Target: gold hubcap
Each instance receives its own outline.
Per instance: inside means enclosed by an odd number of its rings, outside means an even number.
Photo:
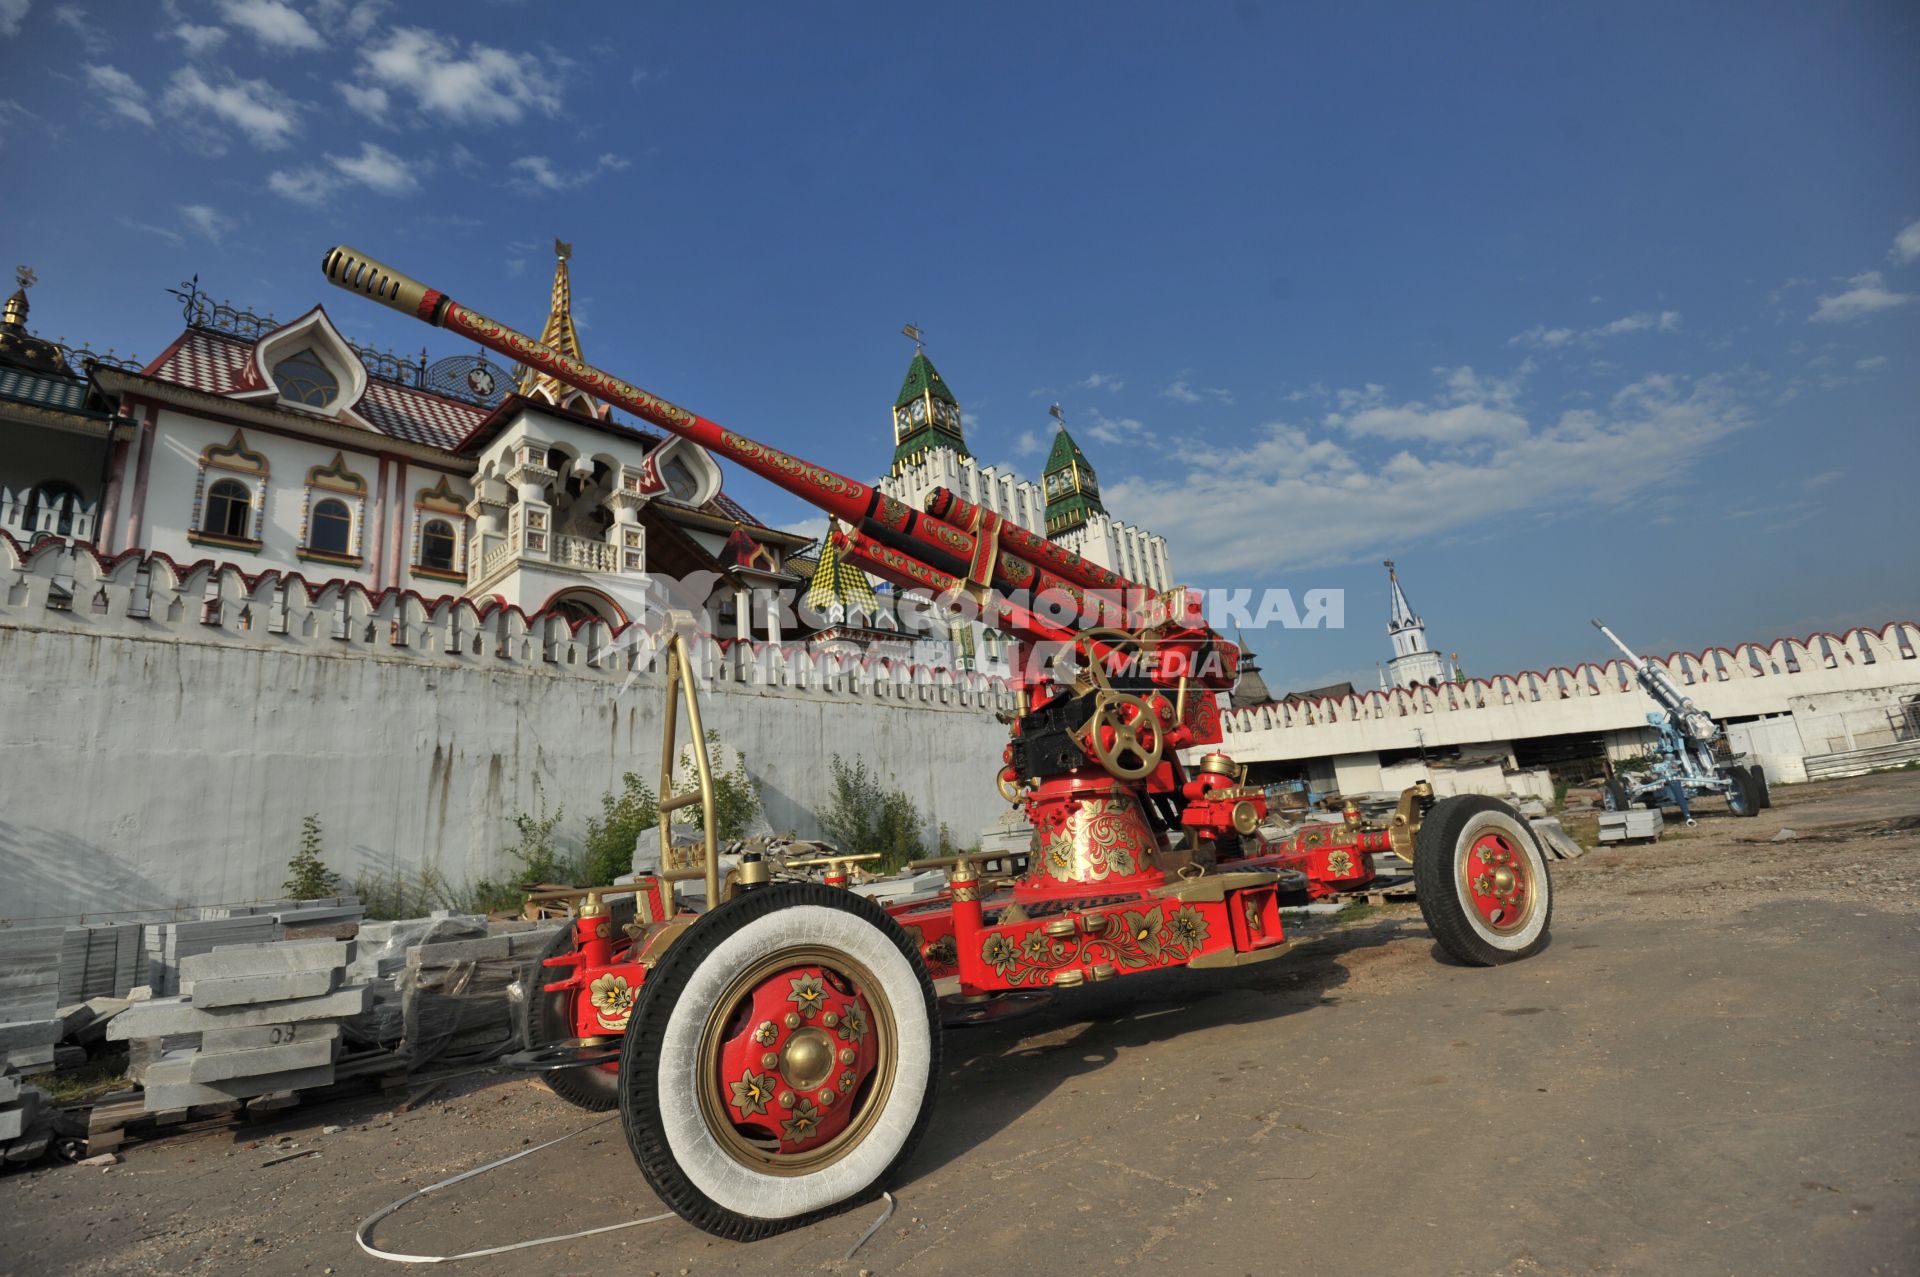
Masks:
[[[795,1034],[783,1050],[780,1068],[783,1076],[796,1089],[809,1092],[819,1086],[833,1070],[836,1058],[833,1040],[821,1029],[807,1028]]]

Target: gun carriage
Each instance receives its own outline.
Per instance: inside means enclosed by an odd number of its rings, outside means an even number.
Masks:
[[[1637,774],[1619,774],[1607,780],[1602,796],[1605,809],[1619,811],[1640,803],[1653,807],[1677,805],[1687,825],[1694,825],[1690,800],[1701,795],[1723,796],[1734,816],[1752,817],[1771,804],[1766,775],[1759,765],[1744,765],[1725,755],[1726,735],[1709,714],[1684,695],[1664,669],[1638,657],[1613,631],[1595,617],[1591,623],[1625,655],[1637,683],[1661,709],[1645,716],[1657,739],[1647,752],[1648,767]]]
[[[997,876],[985,857],[963,854],[914,863],[947,872],[937,894],[880,905],[844,887],[856,853],[775,867],[750,852],[723,878],[699,708],[684,641],[669,640],[661,794],[661,870],[624,888],[587,891],[545,963],[551,975],[532,1014],[536,1064],[559,1094],[586,1108],[620,1108],[630,1149],[651,1187],[687,1221],[716,1234],[745,1241],[796,1226],[877,1192],[907,1158],[931,1117],[943,1011],[932,982],[951,976],[950,1019],[978,1022],[1042,993],[1175,967],[1228,968],[1275,959],[1291,948],[1280,907],[1372,881],[1371,854],[1391,850],[1413,864],[1420,907],[1438,943],[1459,961],[1484,967],[1528,956],[1545,944],[1552,900],[1545,859],[1527,823],[1505,803],[1473,796],[1436,800],[1424,784],[1405,791],[1391,824],[1369,828],[1357,817],[1271,845],[1259,838],[1266,798],[1224,752],[1216,693],[1234,685],[1240,650],[1208,626],[1195,598],[1181,588],[1157,594],[943,489],[919,511],[868,485],[771,448],[547,347],[344,245],[323,261],[331,282],[525,363],[751,470],[830,514],[836,550],[871,575],[973,612],[1014,639],[1018,705],[996,775],[1002,796],[1022,807],[1036,832],[1024,874]],[[669,812],[702,803],[705,844],[689,859],[668,845]],[[678,705],[685,704],[700,784],[672,792]],[[697,878],[705,887],[698,908],[680,890]],[[783,880],[822,868],[825,882]],[[1195,767],[1179,755],[1206,749]]]

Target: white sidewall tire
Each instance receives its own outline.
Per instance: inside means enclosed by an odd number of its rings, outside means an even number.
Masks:
[[[1548,923],[1551,887],[1544,856],[1530,827],[1502,811],[1492,810],[1475,813],[1469,817],[1454,845],[1451,878],[1468,925],[1483,942],[1503,952],[1520,952],[1535,944]],[[1468,853],[1478,839],[1490,832],[1500,832],[1526,859],[1530,888],[1535,894],[1527,924],[1518,931],[1500,932],[1489,927],[1474,905],[1466,880],[1465,869]]]
[[[855,913],[813,905],[799,905],[775,911],[746,924],[719,944],[690,976],[668,1016],[658,1056],[656,1084],[661,1126],[672,1157],[689,1182],[719,1207],[739,1215],[774,1220],[788,1219],[836,1205],[868,1189],[893,1163],[914,1132],[932,1083],[933,1046],[919,974],[888,935]],[[893,1082],[880,1111],[860,1142],[830,1164],[805,1175],[775,1175],[754,1170],[732,1156],[706,1127],[699,1088],[718,1085],[703,1075],[702,1039],[707,1023],[734,975],[780,951],[803,946],[836,950],[871,974],[891,1012],[895,1033]]]

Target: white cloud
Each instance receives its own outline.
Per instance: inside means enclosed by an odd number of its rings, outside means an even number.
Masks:
[[[1901,306],[1913,300],[1913,296],[1894,292],[1885,287],[1883,276],[1879,271],[1867,271],[1846,280],[1849,286],[1845,291],[1832,295],[1824,295],[1819,298],[1817,308],[1809,318],[1816,322],[1845,322],[1861,318],[1876,312]]]
[[[1845,470],[1830,470],[1815,474],[1803,480],[1803,487],[1810,489],[1816,489],[1837,481],[1845,476]]]
[[[414,193],[419,187],[418,173],[424,170],[423,162],[409,161],[369,141],[357,156],[325,155],[325,165],[275,172],[269,176],[269,188],[284,197],[302,203],[321,206],[350,185],[358,185],[388,196],[401,197]]]
[[[227,22],[248,33],[262,46],[277,51],[318,51],[326,48],[326,43],[305,16],[282,0],[221,0],[221,7]]]
[[[1187,404],[1210,402],[1231,407],[1237,400],[1229,389],[1214,387],[1193,388],[1186,379],[1177,380],[1160,392],[1163,397]]]
[[[11,37],[17,35],[21,24],[31,8],[31,0],[0,0],[0,36]]]
[[[298,105],[263,80],[241,80],[226,72],[222,83],[214,83],[192,66],[177,71],[162,101],[163,108],[216,149],[222,149],[228,136],[217,126],[221,124],[237,130],[261,150],[284,149],[299,130]]]
[[[321,28],[329,32],[336,32],[349,39],[359,40],[370,32],[387,6],[382,0],[316,0],[314,12]]]
[[[1896,236],[1890,255],[1895,264],[1903,265],[1920,258],[1920,219],[1904,227]]]
[[[54,20],[69,28],[80,42],[85,52],[96,55],[106,50],[110,43],[104,31],[90,19],[86,9],[72,3],[53,6],[51,13]]]
[[[586,184],[604,172],[621,170],[629,167],[629,161],[610,153],[601,155],[593,166],[576,172],[564,172],[558,169],[548,157],[535,155],[521,157],[511,162],[508,167],[514,174],[513,182],[521,191],[529,193],[540,190],[560,192],[575,189]]]
[[[1143,446],[1156,447],[1143,422],[1132,418],[1110,419],[1096,409],[1090,413],[1086,424],[1073,429],[1099,441],[1111,445]]]
[[[185,239],[179,233],[171,229],[137,221],[126,217],[116,219],[120,225],[128,229],[150,234],[164,241],[174,248],[184,247]]]
[[[1017,437],[1014,444],[1014,451],[1021,456],[1029,456],[1037,454],[1042,451],[1046,446],[1037,432],[1029,430],[1024,432]]]
[[[1322,424],[1357,436],[1455,446],[1484,440],[1509,441],[1525,436],[1530,426],[1515,408],[1520,389],[1531,368],[1530,360],[1507,379],[1483,376],[1469,366],[1433,369],[1441,387],[1433,402],[1417,400],[1389,403],[1383,385],[1369,384],[1360,390],[1342,390],[1334,396],[1340,410],[1326,414]]]
[[[1507,344],[1531,349],[1550,350],[1574,345],[1591,346],[1612,337],[1650,330],[1666,333],[1679,332],[1682,316],[1674,311],[1637,312],[1604,324],[1580,330],[1567,327],[1550,328],[1538,325],[1514,336]]]
[[[376,85],[364,86],[348,83],[343,83],[336,86],[349,107],[358,113],[377,123],[385,123],[390,100],[386,90]]]
[[[829,529],[829,520],[825,515],[798,520],[782,525],[778,530],[818,541],[825,538]]]
[[[1112,392],[1118,392],[1123,389],[1125,383],[1112,375],[1094,372],[1080,383],[1080,388],[1091,390],[1102,389]]]
[[[171,34],[185,45],[188,56],[200,56],[211,53],[224,44],[228,34],[224,28],[218,26],[181,23],[173,28]]]
[[[183,221],[195,232],[209,241],[218,244],[236,225],[234,219],[207,205],[201,204],[182,205],[179,210]]]
[[[154,123],[152,115],[148,108],[146,91],[128,74],[111,65],[88,65],[84,68],[88,85],[114,114],[150,128]]]
[[[455,123],[514,123],[530,112],[553,115],[559,110],[561,97],[556,76],[542,59],[526,54],[515,54],[474,42],[462,54],[459,41],[421,28],[400,28],[388,33],[384,42],[362,51],[361,82],[411,97],[421,112]]]
[[[1135,522],[1169,536],[1187,562],[1204,562],[1221,573],[1261,573],[1357,561],[1407,539],[1459,532],[1497,516],[1520,512],[1558,514],[1571,508],[1622,506],[1658,485],[1673,483],[1708,450],[1747,423],[1746,410],[1720,381],[1649,378],[1618,391],[1605,409],[1577,409],[1490,439],[1486,448],[1470,454],[1415,441],[1376,462],[1300,425],[1277,420],[1260,427],[1251,443],[1189,443],[1180,453],[1187,469],[1107,482],[1106,502]],[[1248,511],[1259,511],[1259,536],[1248,536]]]
[[[1860,359],[1855,362],[1856,369],[1862,371],[1872,371],[1886,366],[1889,361],[1886,355],[1877,355]]]

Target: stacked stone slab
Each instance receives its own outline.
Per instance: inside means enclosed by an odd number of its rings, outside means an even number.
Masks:
[[[47,1119],[51,1116],[47,1093],[31,1086],[24,1086],[17,1076],[0,1074],[0,1159],[11,1162],[30,1161],[45,1153],[51,1139],[51,1126]]]
[[[57,926],[0,929],[0,1071],[31,1072],[52,1066],[61,1029],[58,1018],[61,950],[64,928]]]
[[[282,928],[271,913],[153,924],[143,928],[143,942],[148,958],[147,982],[157,996],[171,997],[180,994],[181,964],[187,958],[208,953],[220,946],[238,946],[278,941]]]
[[[69,926],[64,931],[60,955],[58,1000],[62,1006],[80,1003],[99,997],[125,997],[134,985],[146,982],[146,974],[141,965],[141,927],[135,923],[98,926]]]
[[[109,1039],[145,1042],[154,1057],[146,1064],[142,1080],[145,1109],[157,1112],[331,1085],[344,1021],[366,1013],[373,993],[367,984],[342,985],[344,971],[355,958],[355,944],[349,941],[297,940],[220,947],[181,959],[179,975],[184,995],[135,1003],[107,1025]],[[170,1047],[151,1040],[198,1034],[198,1045]]]

